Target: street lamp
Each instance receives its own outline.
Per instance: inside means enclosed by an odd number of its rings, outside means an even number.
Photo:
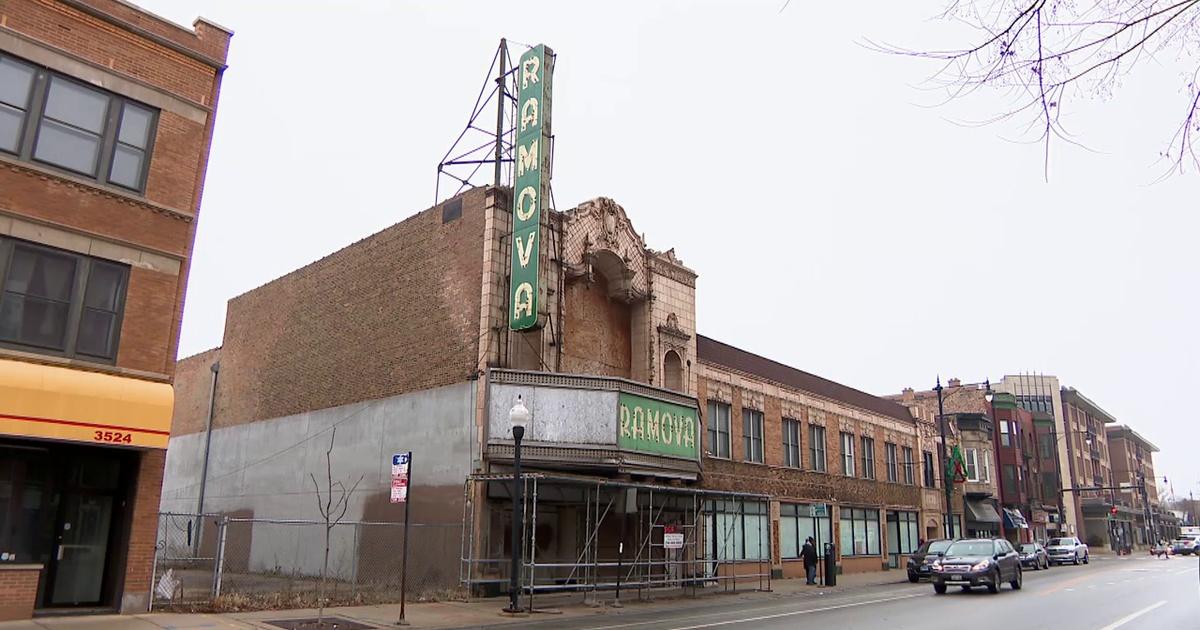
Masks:
[[[532,417],[531,411],[523,404],[522,396],[518,395],[516,402],[509,412],[509,417],[514,441],[513,505],[511,542],[512,546],[510,577],[510,600],[508,608],[504,609],[507,613],[521,613],[519,605],[519,589],[520,567],[523,560],[523,523],[521,469],[521,441]]]

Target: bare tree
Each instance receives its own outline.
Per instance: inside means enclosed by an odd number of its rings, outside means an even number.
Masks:
[[[329,447],[325,453],[326,465],[326,473],[324,495],[315,475],[310,473],[316,495],[318,510],[323,520],[324,528],[324,553],[318,592],[318,612],[317,627],[324,627],[324,611],[326,604],[325,596],[332,531],[343,519],[348,509],[349,499],[366,475],[363,475],[348,488],[341,481],[333,482],[331,461],[336,437],[336,426],[332,431]]]
[[[937,60],[943,64],[929,79],[934,88],[943,89],[951,100],[961,98],[986,87],[999,91],[1007,101],[997,113],[978,122],[984,124],[1015,119],[1030,139],[1042,144],[1045,174],[1048,179],[1050,147],[1054,140],[1080,145],[1075,134],[1067,128],[1063,113],[1076,98],[1108,98],[1121,84],[1126,75],[1141,64],[1184,63],[1186,70],[1180,76],[1179,118],[1168,126],[1175,132],[1158,157],[1170,166],[1163,175],[1188,169],[1200,170],[1200,159],[1194,146],[1200,127],[1200,0],[953,0],[939,19],[965,25],[976,34],[966,46],[944,50],[915,50],[870,42],[879,51]]]

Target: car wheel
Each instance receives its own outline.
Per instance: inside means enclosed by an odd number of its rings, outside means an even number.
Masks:
[[[1087,553],[1085,553],[1083,560],[1083,564],[1085,564],[1085,565],[1089,563],[1089,554]]]
[[[999,588],[1001,580],[1001,576],[998,569],[993,572],[993,573],[987,586],[989,593],[995,594],[999,592]]]
[[[919,580],[919,576],[916,575],[912,573],[908,573],[908,581],[911,583],[917,583]]]
[[[1079,557],[1077,554],[1073,556],[1072,563],[1073,565],[1078,566],[1080,563]]]
[[[943,583],[934,583],[934,590],[937,595],[945,594],[947,590],[947,586]]]
[[[1016,574],[1015,579],[1009,583],[1013,590],[1020,590],[1022,587],[1022,572],[1020,568],[1018,568]]]

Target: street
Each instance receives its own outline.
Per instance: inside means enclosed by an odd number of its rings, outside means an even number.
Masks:
[[[1037,628],[1052,627],[1058,630],[1143,630],[1200,628],[1200,568],[1195,558],[1185,557],[1162,561],[1136,555],[1130,558],[1095,559],[1090,565],[1055,567],[1048,571],[1026,571],[1023,590],[1013,592],[1007,585],[995,596],[980,588],[965,593],[955,588],[945,595],[935,595],[929,583],[878,586],[843,595],[797,598],[776,602],[700,603],[683,613],[679,610],[648,613],[629,612],[597,618],[570,620],[548,618],[535,620],[527,627],[553,627],[559,630],[695,630],[710,628],[778,629],[804,627],[836,628],[840,630],[887,628],[892,629],[917,629],[960,628],[974,630],[1022,627]]]

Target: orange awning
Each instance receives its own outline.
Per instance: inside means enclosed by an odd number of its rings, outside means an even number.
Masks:
[[[166,449],[169,438],[173,405],[173,387],[169,384],[62,367],[0,359],[0,434],[136,447]]]

